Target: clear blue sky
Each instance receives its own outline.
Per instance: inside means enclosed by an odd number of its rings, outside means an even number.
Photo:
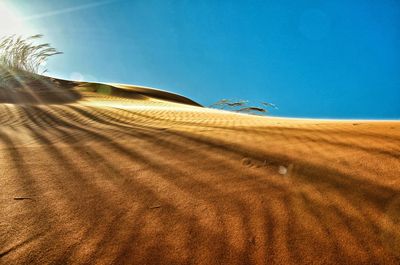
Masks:
[[[66,54],[50,59],[48,66],[51,74],[67,78],[82,75],[85,79],[101,81],[129,83],[155,87],[183,94],[207,106],[221,98],[236,99],[247,99],[253,102],[266,101],[277,104],[280,110],[272,111],[272,115],[300,117],[353,118],[400,118],[400,0],[343,0],[327,1],[273,0],[247,1],[204,0],[200,1],[133,0],[100,1],[80,0],[7,0],[7,4],[17,10],[27,24],[38,33],[43,33],[51,43]]]

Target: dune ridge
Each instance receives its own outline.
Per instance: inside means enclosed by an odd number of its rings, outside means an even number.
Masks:
[[[237,114],[199,107],[197,103],[178,95],[139,87],[58,80],[54,80],[58,85],[61,100],[55,101],[45,96],[20,100],[15,96],[4,95],[0,105],[0,165],[1,171],[0,264],[400,264],[400,121],[333,121],[271,118]],[[46,86],[41,82],[24,84],[33,93]],[[69,83],[68,89],[78,97],[66,97],[64,88]]]

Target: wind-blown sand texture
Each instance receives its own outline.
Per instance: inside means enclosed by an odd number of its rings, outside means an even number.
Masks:
[[[117,88],[106,85],[82,83],[78,88],[74,82],[56,81],[66,89],[49,93],[45,88],[40,95],[40,84],[27,84],[39,95],[0,94],[0,192],[1,196],[0,229],[0,264],[400,264],[400,122],[302,120],[271,118],[243,115],[197,107],[188,99],[167,93],[124,86]]]

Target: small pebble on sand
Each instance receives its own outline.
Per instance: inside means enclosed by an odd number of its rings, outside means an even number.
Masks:
[[[287,168],[284,166],[279,166],[278,172],[280,172],[278,173],[283,175],[287,174]]]

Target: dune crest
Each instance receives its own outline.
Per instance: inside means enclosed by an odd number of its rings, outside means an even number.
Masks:
[[[188,98],[175,93],[170,92],[153,88],[134,85],[119,84],[111,83],[86,82],[66,80],[41,76],[30,73],[28,77],[16,77],[14,81],[5,86],[0,86],[0,103],[31,104],[56,104],[69,103],[80,100],[82,97],[81,92],[92,92],[116,97],[136,99],[142,99],[151,98],[195,106],[202,106]]]

